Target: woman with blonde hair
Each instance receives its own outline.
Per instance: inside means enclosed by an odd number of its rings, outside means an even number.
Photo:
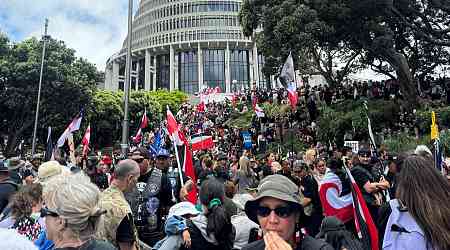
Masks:
[[[44,189],[44,199],[46,206],[41,209],[41,216],[45,218],[48,239],[52,240],[55,245],[55,249],[81,249],[85,250],[98,249],[106,250],[115,249],[110,243],[96,240],[93,238],[99,222],[104,211],[100,209],[98,205],[100,197],[100,192],[98,188],[95,184],[91,183],[89,178],[80,172],[79,174],[70,175],[66,176],[62,175],[55,178],[48,182]]]
[[[237,190],[239,194],[245,193],[247,188],[249,187],[253,187],[257,181],[256,179],[256,175],[253,170],[249,165],[250,165],[250,160],[247,158],[243,157],[239,160],[239,164],[240,168],[237,173],[235,179],[234,184],[238,186]]]

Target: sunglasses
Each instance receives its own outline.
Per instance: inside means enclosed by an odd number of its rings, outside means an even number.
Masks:
[[[40,211],[40,216],[43,217],[49,216],[54,217],[58,217],[59,215],[58,213],[46,207],[42,207]]]
[[[274,209],[262,206],[259,206],[256,211],[257,215],[262,217],[266,217],[270,215],[273,210],[277,216],[281,218],[286,218],[290,216],[294,213],[294,209],[290,206],[286,206],[278,207]]]
[[[144,160],[144,158],[141,158],[133,160],[138,163],[142,163]]]

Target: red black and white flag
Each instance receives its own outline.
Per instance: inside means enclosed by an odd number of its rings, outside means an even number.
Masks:
[[[89,146],[90,142],[91,132],[90,124],[89,124],[86,130],[82,140],[83,148],[83,156],[86,156],[90,149]]]
[[[351,173],[349,169],[345,166],[345,170],[350,179],[351,183],[351,190],[353,201],[353,208],[355,223],[358,235],[365,249],[379,250],[378,231],[372,218],[370,214],[369,210],[360,190]]]
[[[142,130],[148,126],[148,119],[146,114],[146,110],[145,108],[144,113],[141,119],[139,128],[138,129],[135,136],[133,138],[134,143],[139,144],[142,140],[143,134]]]
[[[328,171],[323,178],[320,183],[319,191],[319,195],[325,216],[334,216],[343,222],[346,223],[352,220],[354,215],[353,208],[353,201],[352,194],[350,193],[343,195],[342,183],[340,179],[336,174],[331,171]]]

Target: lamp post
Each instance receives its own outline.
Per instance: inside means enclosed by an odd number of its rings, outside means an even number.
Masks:
[[[122,127],[122,133],[121,150],[123,155],[125,156],[127,155],[128,145],[129,121],[128,107],[129,101],[129,91],[131,80],[131,53],[132,31],[132,20],[133,0],[129,0],[128,13],[128,26],[127,49],[126,61],[125,76],[126,74],[124,85],[124,115]]]
[[[48,19],[45,19],[45,30],[43,38],[43,47],[41,61],[40,75],[38,89],[38,94],[36,107],[35,118],[33,134],[32,145],[32,155],[36,154],[35,153],[36,145],[36,141],[37,125],[39,116],[40,100],[41,91],[43,74],[43,70],[45,55],[46,46],[47,38],[48,23]]]

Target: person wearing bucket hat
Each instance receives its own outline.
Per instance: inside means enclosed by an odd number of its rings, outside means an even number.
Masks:
[[[21,183],[22,185],[22,179],[19,173],[23,171],[22,170],[25,166],[25,162],[23,161],[18,157],[14,157],[14,158],[9,159],[8,165],[9,173],[11,180],[15,182],[20,185]]]
[[[5,208],[8,204],[12,196],[19,188],[18,184],[11,180],[9,176],[9,170],[7,166],[5,165],[3,161],[0,161],[0,214],[2,213]]]
[[[245,211],[248,217],[257,223],[261,226],[264,238],[244,246],[242,250],[250,250],[269,249],[273,250],[290,249],[309,249],[313,250],[318,249],[334,249],[324,241],[315,239],[309,236],[303,236],[297,225],[302,223],[304,216],[303,208],[301,202],[301,194],[298,187],[290,180],[286,177],[281,175],[276,174],[267,177],[262,180],[258,187],[258,192],[255,198],[249,201],[245,204]],[[298,231],[301,235],[299,239],[295,238]]]

